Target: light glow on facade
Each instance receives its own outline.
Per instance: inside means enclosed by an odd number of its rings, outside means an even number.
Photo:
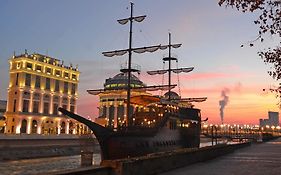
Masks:
[[[27,134],[81,134],[88,130],[84,125],[66,117],[53,108],[66,107],[67,110],[71,110],[75,113],[77,110],[76,102],[78,97],[78,84],[79,80],[78,78],[80,73],[77,68],[73,68],[72,66],[65,66],[60,60],[44,55],[35,53],[30,55],[26,52],[18,56],[14,55],[9,61],[10,67],[10,79],[8,91],[8,105],[5,115],[7,118],[7,124],[5,129],[5,133],[14,134],[26,133]],[[74,103],[70,105],[71,99],[75,99]],[[72,123],[72,128],[68,127],[70,122]],[[80,130],[76,131],[76,128],[81,128]],[[58,75],[57,72],[61,72]],[[61,100],[66,98],[66,100]]]

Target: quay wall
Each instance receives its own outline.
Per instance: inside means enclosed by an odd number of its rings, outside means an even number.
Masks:
[[[232,152],[240,148],[252,145],[249,141],[248,142],[230,145],[220,145],[205,147],[198,149],[183,149],[172,152],[152,155],[141,157],[128,159],[111,161],[103,161],[102,164],[103,166],[112,167],[112,175],[132,175],[130,174],[138,175],[155,174],[167,171],[194,163],[209,160]]]
[[[0,161],[36,158],[49,157],[58,156],[81,155],[81,149],[93,150],[93,152],[99,152],[99,146],[96,140],[90,136],[66,136],[68,135],[62,136],[52,136],[30,135],[18,135],[8,136],[0,135]]]
[[[190,164],[209,160],[232,152],[238,149],[251,145],[251,142],[245,142],[243,143],[228,145],[224,144],[213,146],[205,147],[197,149],[183,149],[170,152],[157,153],[135,158],[126,159],[112,160],[102,161],[101,167],[90,167],[80,168],[75,170],[65,171],[60,171],[53,174],[66,175],[92,175],[90,174],[100,175],[149,175],[161,173],[167,171],[178,168],[186,166]]]

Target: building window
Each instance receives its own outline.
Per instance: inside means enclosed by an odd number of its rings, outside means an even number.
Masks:
[[[17,69],[20,69],[21,67],[21,62],[17,63]]]
[[[44,102],[44,108],[43,113],[45,114],[49,114],[49,103],[48,102]]]
[[[64,134],[66,129],[65,128],[66,126],[64,120],[61,125],[61,134]]]
[[[41,85],[40,80],[41,80],[40,76],[36,75],[35,84],[35,88],[40,88],[40,83]]]
[[[72,79],[75,80],[77,79],[77,76],[74,74],[72,74]]]
[[[44,101],[45,101],[49,102],[50,98],[49,95],[45,95],[44,97]]]
[[[16,112],[16,99],[14,99],[13,108],[13,112]]]
[[[24,91],[23,94],[23,98],[28,99],[30,99],[30,92]]]
[[[46,90],[50,90],[50,78],[46,78]]]
[[[69,78],[69,73],[65,72],[64,75],[65,78]]]
[[[68,102],[68,98],[64,97],[62,100],[62,103],[67,104]]]
[[[42,66],[37,65],[36,67],[36,71],[41,72],[42,72]]]
[[[35,100],[39,101],[40,99],[40,94],[38,93],[34,93],[33,100]]]
[[[21,125],[20,133],[26,133],[27,129],[27,120],[25,119],[23,119]]]
[[[58,104],[54,103],[53,106],[53,115],[58,115]]]
[[[76,106],[71,105],[70,108],[70,112],[74,113],[75,107]]]
[[[75,105],[76,100],[73,98],[71,98],[70,103],[71,105]]]
[[[51,68],[47,67],[46,69],[46,73],[50,75],[51,73]]]
[[[27,63],[26,65],[27,69],[32,70],[32,63]]]
[[[71,93],[72,95],[75,94],[76,89],[76,85],[73,83],[72,82]]]
[[[25,85],[30,87],[31,83],[31,74],[26,74]]]
[[[60,82],[61,81],[57,80],[55,82],[55,92],[59,92],[59,88],[60,84],[59,86]]]
[[[64,82],[64,93],[67,93],[68,91],[68,82]]]
[[[59,97],[58,96],[54,96],[53,99],[53,103],[59,103]]]
[[[29,104],[29,100],[25,100],[27,99],[23,100],[23,107],[22,112],[28,112]]]
[[[37,122],[38,121],[34,120],[32,122],[32,126],[31,133],[32,133],[36,134],[37,132],[37,125],[38,127]]]
[[[61,75],[61,71],[57,70],[55,72],[56,76],[60,77],[59,76]]]
[[[38,113],[39,109],[39,101],[34,101],[33,104],[33,113]]]
[[[17,87],[18,83],[19,73],[16,73],[16,82],[15,84]]]

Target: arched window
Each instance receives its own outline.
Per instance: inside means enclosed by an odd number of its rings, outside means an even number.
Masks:
[[[76,126],[76,134],[81,134],[80,131],[80,125],[78,123]]]
[[[66,130],[65,128],[66,126],[64,120],[61,125],[61,134],[64,134]]]
[[[38,121],[34,120],[32,122],[32,128],[31,133],[36,134],[37,132],[37,126],[38,128],[37,122]]]
[[[21,129],[20,130],[21,132],[19,133],[26,133],[27,129],[27,120],[25,119],[23,119],[21,125]]]
[[[74,126],[73,122],[71,121],[70,120],[69,127],[69,134],[73,134]]]

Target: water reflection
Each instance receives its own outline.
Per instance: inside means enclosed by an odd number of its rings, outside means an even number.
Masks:
[[[62,170],[66,170],[79,168],[81,163],[80,154],[75,156],[55,157],[49,158],[27,159],[22,160],[10,161],[0,162],[0,169],[1,175],[26,175],[39,174],[57,171]],[[99,166],[101,160],[100,155],[101,154],[94,154],[94,156],[93,165]]]

